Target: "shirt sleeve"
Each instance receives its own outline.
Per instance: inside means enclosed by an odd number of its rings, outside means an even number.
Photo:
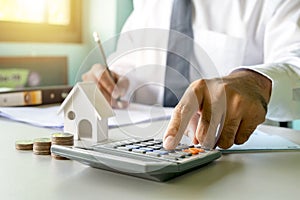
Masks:
[[[277,8],[266,25],[264,43],[264,64],[252,66],[240,66],[243,68],[251,69],[269,78],[272,82],[272,89],[271,98],[268,107],[268,112],[266,117],[269,119],[279,121],[288,121],[298,119],[300,119],[300,1],[286,0]]]

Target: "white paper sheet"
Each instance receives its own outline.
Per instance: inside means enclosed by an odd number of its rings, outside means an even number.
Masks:
[[[59,129],[63,129],[63,115],[57,115],[57,111],[59,107],[60,106],[44,106],[42,107],[0,107],[0,116],[9,119],[16,121],[30,124],[35,126],[48,128]]]
[[[123,126],[135,124],[148,122],[161,120],[165,120],[170,119],[171,115],[173,111],[173,108],[167,108],[155,106],[151,106],[138,104],[131,104],[128,108],[123,110],[119,109],[115,109],[114,111],[115,113],[115,117],[110,118],[108,122],[110,128],[118,127]]]
[[[259,130],[256,130],[250,137],[248,141],[245,143],[241,145],[234,145],[230,148],[226,150],[222,150],[221,149],[222,153],[226,153],[257,152],[273,151],[288,150],[300,150],[300,145],[297,144],[277,135],[270,135]]]
[[[52,105],[50,106],[26,107],[0,107],[0,116],[16,121],[30,124],[36,126],[57,129],[63,129],[63,114],[57,115],[59,107],[58,105]],[[114,117],[110,118],[108,124],[110,128],[125,126],[133,124],[169,119],[172,113],[173,109],[171,108],[167,108],[137,104],[130,104],[128,108],[123,110],[119,109],[114,110],[116,115]]]
[[[216,149],[221,151],[221,152],[225,154],[232,153],[238,153],[257,152],[278,151],[295,150],[299,150],[300,152],[300,145],[297,144],[277,135],[270,135],[262,131],[257,129],[258,130],[255,130],[253,134],[252,134],[247,142],[241,145],[234,145],[228,149],[221,149],[217,147]],[[192,139],[184,135],[181,141],[181,143],[186,144],[192,144]]]

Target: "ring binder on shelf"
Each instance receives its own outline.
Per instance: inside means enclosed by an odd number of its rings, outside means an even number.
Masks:
[[[51,86],[35,88],[30,88],[14,90],[2,92],[0,92],[0,106],[6,107],[7,106],[30,106],[39,105],[50,104],[59,103],[63,102],[63,101],[71,90],[73,86],[69,86],[65,85],[66,86]]]

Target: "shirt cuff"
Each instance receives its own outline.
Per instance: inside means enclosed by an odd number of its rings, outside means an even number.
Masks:
[[[274,64],[266,64],[250,66],[241,66],[231,71],[237,70],[244,69],[252,70],[268,78],[272,81],[272,90],[269,104],[268,105],[268,110],[266,118],[277,121],[289,121],[300,118],[300,98],[296,91],[300,90],[299,75],[293,69],[294,66],[287,64],[278,63]]]

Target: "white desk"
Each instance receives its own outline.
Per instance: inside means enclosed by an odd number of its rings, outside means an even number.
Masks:
[[[58,199],[150,199],[219,199],[223,200],[228,199],[232,200],[255,199],[286,199],[300,199],[300,152],[291,152],[232,154],[223,156],[218,160],[200,169],[164,183],[155,182],[110,172],[92,168],[71,160],[62,161],[53,159],[49,156],[38,156],[30,152],[22,152],[15,150],[14,145],[16,139],[30,139],[48,136],[55,131],[13,122],[1,119],[0,124],[1,141],[0,146],[1,150],[0,191],[1,199],[49,199],[53,200]],[[283,134],[300,143],[300,132],[282,128],[268,127],[260,127],[274,134]],[[115,129],[109,132],[115,137],[119,137],[122,131]],[[160,122],[156,122],[155,127],[160,128]]]

